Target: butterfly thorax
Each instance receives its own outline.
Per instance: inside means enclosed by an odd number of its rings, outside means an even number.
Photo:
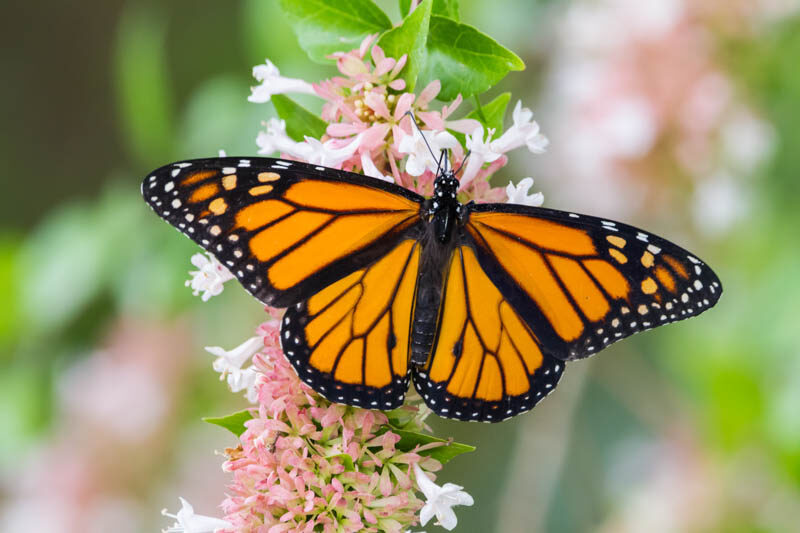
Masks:
[[[435,231],[436,239],[442,243],[446,243],[450,238],[454,225],[461,213],[461,205],[456,198],[459,184],[452,171],[444,171],[439,174],[434,183],[434,194],[426,203],[425,208]]]

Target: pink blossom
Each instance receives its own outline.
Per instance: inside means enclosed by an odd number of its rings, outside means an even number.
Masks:
[[[436,471],[442,466],[436,461],[414,452],[402,452],[394,447],[401,438],[391,431],[386,414],[331,403],[299,380],[294,370],[277,347],[277,322],[272,320],[261,325],[256,331],[263,339],[264,351],[253,356],[253,363],[260,376],[256,386],[258,405],[253,412],[254,418],[247,422],[238,447],[227,450],[228,459],[222,467],[234,477],[222,506],[225,518],[233,526],[223,531],[259,530],[268,531],[309,531],[316,527],[326,531],[402,531],[418,523],[417,513],[423,505],[412,482],[413,468],[419,467],[428,472]],[[423,413],[419,413],[416,424],[420,429]]]
[[[388,179],[423,194],[431,194],[440,148],[448,148],[451,166],[458,168],[463,160],[464,149],[448,131],[474,135],[481,123],[474,119],[450,119],[463,103],[460,95],[439,110],[430,107],[441,90],[441,81],[433,80],[417,94],[403,91],[406,84],[398,77],[407,62],[407,55],[396,59],[387,57],[382,49],[374,43],[375,36],[368,36],[357,50],[332,54],[342,75],[313,84],[316,94],[324,99],[322,118],[329,123],[326,132],[327,138],[357,145],[352,152],[333,159],[336,167],[363,173],[381,179]],[[546,144],[546,139],[539,134],[538,125],[532,121],[530,111],[518,103],[513,115],[514,125],[491,145],[492,152],[473,153],[465,170],[462,191],[464,198],[480,200],[503,200],[503,189],[490,187],[486,184],[470,184],[475,180],[486,180],[506,163],[505,152],[524,145],[538,154]],[[260,134],[258,143],[261,148],[278,149],[285,155],[305,160],[301,150],[286,140],[285,132],[272,123],[272,135]],[[408,112],[414,115],[426,132],[421,134],[418,127],[411,122]],[[423,135],[433,150],[433,156],[423,140]]]

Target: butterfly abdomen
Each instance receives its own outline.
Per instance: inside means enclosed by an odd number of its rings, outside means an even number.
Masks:
[[[415,299],[415,309],[412,324],[410,354],[411,365],[425,365],[429,359],[435,340],[443,294],[444,280],[444,273],[452,256],[454,246],[451,239],[445,239],[444,243],[439,237],[439,227],[431,223],[422,239],[422,252]]]
[[[441,293],[438,287],[433,286],[427,278],[431,277],[424,274],[420,275],[417,293],[416,309],[412,326],[411,341],[411,364],[416,365],[424,365],[427,361],[434,341],[439,308],[441,303]]]

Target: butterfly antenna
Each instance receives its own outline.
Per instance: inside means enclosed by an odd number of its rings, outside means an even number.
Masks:
[[[442,148],[440,157],[437,163],[437,171],[436,175],[439,176],[443,166],[444,173],[446,172],[448,163],[447,154],[447,150]]]
[[[431,147],[428,142],[417,123],[413,113],[409,110],[404,114],[411,117],[413,125],[417,129],[425,144],[431,154],[433,160],[437,161],[437,175],[439,174],[439,170],[441,167],[441,163],[442,159],[437,159]],[[443,153],[442,157],[445,155]],[[442,151],[445,152],[445,150]]]
[[[454,172],[454,175],[457,175],[461,170],[464,166],[471,153],[471,150],[468,150],[461,164],[458,169]]]

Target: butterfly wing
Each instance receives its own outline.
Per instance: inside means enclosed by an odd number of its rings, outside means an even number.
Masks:
[[[474,421],[497,422],[531,409],[557,385],[565,363],[543,352],[537,337],[481,268],[475,250],[470,246],[461,244],[455,248],[447,268],[436,341],[431,356],[425,366],[412,372],[415,387],[432,410],[443,417]]]
[[[289,308],[284,315],[281,336],[284,352],[302,380],[332,401],[376,409],[388,410],[401,406],[408,386],[408,357],[410,328],[419,266],[420,244],[414,239],[407,239],[400,242],[383,257],[367,267],[358,270],[316,293],[307,300]]]
[[[142,183],[142,192],[147,202],[159,215],[217,257],[239,280],[245,288],[263,303],[283,307],[297,303],[334,282],[372,263],[393,248],[408,231],[420,222],[419,211],[423,198],[399,186],[362,175],[291,161],[267,158],[234,158],[230,157],[185,161],[165,166],[151,173]]]
[[[544,351],[560,359],[569,360],[587,357],[616,341],[638,332],[699,314],[716,304],[722,292],[721,284],[712,270],[689,252],[666,240],[628,225],[588,216],[530,207],[505,204],[470,205],[469,220],[464,229],[474,241],[479,264],[540,340]]]

